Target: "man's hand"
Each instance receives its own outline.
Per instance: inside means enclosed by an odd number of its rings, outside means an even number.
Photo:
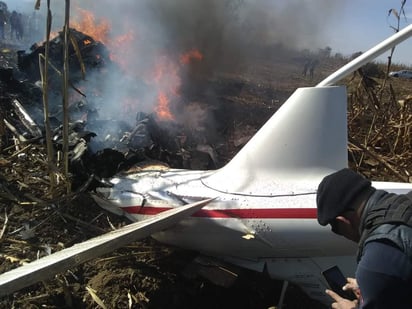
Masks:
[[[358,300],[354,300],[352,301],[344,298],[340,296],[336,293],[331,290],[327,289],[325,292],[332,298],[336,301],[333,304],[332,302],[331,308],[338,309],[355,309],[357,308]]]
[[[358,300],[360,299],[361,295],[359,287],[355,278],[352,278],[348,277],[347,280],[348,283],[344,285],[342,289],[346,291],[348,290],[352,290]]]

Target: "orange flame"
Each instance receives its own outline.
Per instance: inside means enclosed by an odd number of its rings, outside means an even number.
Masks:
[[[160,120],[175,120],[175,119],[170,110],[169,102],[171,98],[176,98],[179,96],[179,92],[181,85],[181,79],[179,75],[180,69],[179,65],[168,57],[163,56],[158,59],[153,78],[159,89],[158,102],[155,111]],[[197,49],[192,49],[180,56],[180,64],[185,65],[189,64],[193,60],[197,60],[199,61],[203,59],[202,53]]]
[[[73,19],[70,26],[92,37],[93,39],[102,43],[107,47],[110,52],[110,59],[118,64],[124,71],[128,71],[130,64],[127,63],[127,54],[130,53],[131,47],[127,46],[127,44],[133,42],[134,38],[134,34],[132,30],[129,30],[128,33],[112,38],[110,37],[111,23],[106,19],[102,19],[97,22],[92,12],[80,8],[76,8],[78,12],[79,17]],[[85,45],[90,44],[85,41],[84,40]]]
[[[169,106],[169,100],[167,96],[164,93],[160,92],[158,96],[158,104],[156,108],[155,109],[156,115],[162,120],[174,120],[174,118],[170,111]]]
[[[168,57],[163,55],[156,59],[155,70],[152,72],[151,81],[148,82],[152,84],[158,89],[157,104],[154,110],[155,110],[157,117],[161,120],[169,121],[174,119],[174,118],[170,110],[170,104],[171,100],[177,98],[179,95],[179,89],[181,84],[181,80],[179,74],[179,66]]]
[[[114,40],[110,41],[107,45],[110,51],[110,59],[115,62],[119,64],[122,69],[127,73],[130,69],[130,63],[126,60],[129,58],[128,55],[133,47],[126,46],[130,43],[134,41],[134,33],[129,30],[129,32],[123,35],[116,37]]]
[[[193,59],[196,60],[201,61],[203,58],[203,54],[197,49],[193,49],[180,56],[180,63],[183,64],[189,64]]]
[[[109,21],[107,19],[103,19],[98,23],[97,23],[93,14],[89,11],[79,8],[77,8],[80,18],[71,20],[71,27],[83,32],[92,37],[94,40],[102,42],[104,44],[108,44],[108,37],[109,31],[111,26]]]
[[[159,119],[170,121],[175,119],[170,109],[170,102],[175,102],[178,97],[181,84],[180,72],[181,66],[188,65],[194,60],[199,61],[203,60],[203,55],[198,49],[194,48],[179,56],[179,60],[173,61],[168,56],[162,56],[157,59],[155,67],[146,83],[153,85],[157,91],[157,101],[154,110]],[[120,36],[110,38],[111,23],[106,19],[102,19],[97,22],[93,14],[89,11],[77,7],[79,18],[71,20],[71,27],[72,27],[90,36],[95,40],[105,44],[110,53],[110,59],[115,62],[128,74],[137,74],[134,72],[130,72],[131,63],[127,62],[130,57],[129,55],[133,47],[131,44],[135,39],[135,35],[131,29],[127,33]],[[126,98],[124,104],[129,112],[132,108],[132,101],[128,102]],[[92,43],[85,39],[84,44],[86,45]],[[126,27],[130,29],[133,27]]]

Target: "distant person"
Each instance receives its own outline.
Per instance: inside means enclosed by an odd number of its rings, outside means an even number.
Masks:
[[[314,59],[310,62],[309,67],[309,74],[311,79],[315,78],[314,77],[314,73],[315,69],[319,62],[317,59]]]
[[[325,292],[335,300],[331,308],[358,308],[367,309],[371,308],[400,309],[412,308],[412,200],[409,195],[389,193],[383,190],[377,190],[371,186],[371,182],[350,169],[346,168],[327,176],[322,180],[318,188],[317,197],[318,223],[324,226],[330,224],[333,232],[348,239],[358,243],[358,265],[356,271],[356,279],[350,278],[344,288],[353,290],[358,297],[358,300],[351,301],[343,298],[331,290]]]
[[[24,26],[23,15],[20,13],[17,14],[16,27],[16,36],[17,40],[23,40],[24,32]]]
[[[17,29],[18,15],[16,11],[14,10],[13,10],[10,17],[10,35],[11,39],[17,39]]]
[[[0,38],[1,40],[5,40],[5,24],[7,23],[7,19],[5,11],[2,9],[0,9]]]
[[[29,27],[31,34],[30,32],[31,38],[35,41],[37,41],[41,39],[41,34],[39,17],[38,13],[35,11],[33,11],[33,12],[29,19],[29,23],[28,27]]]
[[[302,75],[305,76],[309,73],[308,72],[310,65],[311,61],[310,59],[306,59],[304,63],[303,72],[302,70]]]

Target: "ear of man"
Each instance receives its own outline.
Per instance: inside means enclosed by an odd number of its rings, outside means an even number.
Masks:
[[[336,220],[341,222],[347,225],[352,225],[350,220],[347,217],[343,216],[339,216],[335,218],[337,219]]]
[[[357,215],[356,211],[348,211],[335,218],[336,222],[339,222],[336,231],[339,234],[350,240],[355,241],[353,242],[358,242],[360,238],[359,229],[359,219]]]

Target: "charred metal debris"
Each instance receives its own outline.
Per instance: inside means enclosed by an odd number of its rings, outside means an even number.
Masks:
[[[75,41],[69,50],[70,78],[70,97],[69,108],[70,114],[69,137],[69,163],[72,186],[74,190],[83,186],[88,180],[93,179],[88,189],[93,189],[93,183],[101,185],[100,181],[130,167],[136,163],[155,160],[175,168],[213,168],[219,165],[218,156],[214,149],[199,132],[173,121],[159,120],[155,113],[136,111],[132,122],[113,117],[104,116],[100,113],[102,98],[99,96],[102,78],[115,72],[120,69],[110,59],[109,52],[103,44],[78,31],[71,29],[71,34]],[[43,94],[39,65],[39,57],[44,53],[45,45],[34,44],[29,51],[8,51],[8,57],[12,60],[3,62],[0,68],[0,163],[3,195],[11,194],[7,198],[15,198],[10,190],[6,188],[6,183],[11,183],[28,170],[38,169],[39,173],[47,164],[45,146],[45,136],[43,102],[42,98]],[[59,33],[50,43],[49,56],[49,89],[48,93],[50,110],[49,118],[51,125],[53,145],[57,159],[62,149],[62,77],[63,34]],[[46,185],[47,180],[35,179],[20,181],[20,186],[25,186],[35,182],[37,186]],[[86,96],[84,89],[95,86],[92,96]],[[99,76],[99,80],[92,82],[91,76]],[[76,55],[75,43],[82,57]],[[145,87],[143,81],[137,87]]]

